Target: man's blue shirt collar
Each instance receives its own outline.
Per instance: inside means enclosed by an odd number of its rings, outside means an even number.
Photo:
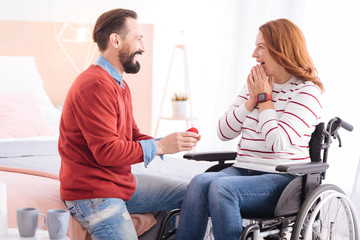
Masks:
[[[120,85],[121,86],[123,87],[122,78],[122,77],[120,74],[110,62],[105,58],[101,55],[99,57],[94,64],[100,66],[112,76]]]

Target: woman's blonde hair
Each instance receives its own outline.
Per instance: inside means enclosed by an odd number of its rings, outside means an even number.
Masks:
[[[323,91],[323,85],[317,75],[317,71],[308,52],[305,39],[300,29],[293,23],[287,19],[276,19],[278,20],[270,21],[262,25],[259,29],[269,50],[272,57],[276,62],[285,68],[287,72],[300,79],[314,82]]]

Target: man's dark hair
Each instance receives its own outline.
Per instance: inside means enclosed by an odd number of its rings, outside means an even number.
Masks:
[[[106,50],[109,38],[112,33],[116,33],[120,35],[121,38],[125,38],[126,34],[128,33],[127,18],[132,18],[137,19],[137,13],[131,10],[124,9],[115,9],[108,11],[104,13],[98,18],[94,27],[93,34],[93,39],[95,43],[97,43],[99,50],[102,51]]]

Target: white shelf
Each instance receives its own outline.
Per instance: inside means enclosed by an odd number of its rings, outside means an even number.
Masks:
[[[160,106],[159,117],[158,117],[155,131],[154,136],[156,137],[159,128],[160,122],[160,120],[170,120],[185,121],[186,123],[186,128],[193,127],[193,122],[195,119],[192,114],[191,98],[190,93],[189,77],[188,64],[187,57],[186,48],[185,44],[179,44],[174,47],[169,67],[168,73],[162,99]],[[184,83],[185,95],[189,97],[188,101],[189,113],[189,117],[171,117],[163,116],[163,107],[167,91],[168,83],[170,79],[170,71],[171,71],[174,58],[174,56],[176,49],[183,51],[184,61]]]

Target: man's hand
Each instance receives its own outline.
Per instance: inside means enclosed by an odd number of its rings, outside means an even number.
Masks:
[[[197,134],[198,134],[198,129],[194,127],[189,128],[191,129],[185,130],[188,132],[193,132]]]
[[[165,137],[158,141],[155,141],[157,148],[157,155],[168,154],[176,153],[182,151],[188,151],[192,150],[192,148],[196,146],[196,143],[200,140],[201,136],[196,133],[186,131],[188,132],[181,132],[173,133]]]

